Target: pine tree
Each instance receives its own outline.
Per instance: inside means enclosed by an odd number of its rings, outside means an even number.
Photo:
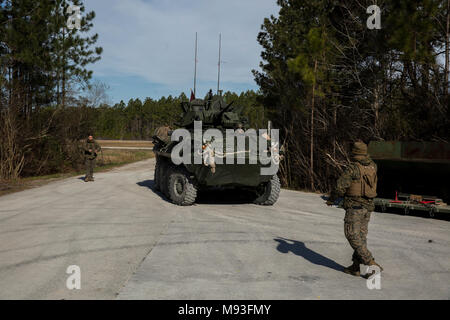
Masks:
[[[86,87],[92,76],[92,71],[86,69],[87,66],[98,61],[102,52],[102,48],[98,47],[92,48],[98,40],[98,33],[91,36],[84,36],[93,26],[92,22],[95,17],[95,12],[90,12],[85,14],[85,8],[82,1],[78,0],[56,0],[52,22],[52,29],[55,34],[53,38],[54,67],[56,71],[57,85],[57,103],[66,106],[66,99],[68,82],[72,81]],[[67,26],[67,22],[69,18],[67,11],[70,6],[79,6],[82,18],[81,21],[81,30],[75,28],[71,30]]]

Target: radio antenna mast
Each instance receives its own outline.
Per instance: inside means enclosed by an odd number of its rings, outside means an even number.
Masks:
[[[194,76],[194,97],[196,97],[196,86],[197,70],[197,61],[198,63],[197,56],[197,48],[198,42],[197,33],[196,31],[195,44],[195,59]]]
[[[218,68],[218,75],[217,90],[217,94],[219,94],[220,90],[220,80],[221,64],[221,34],[219,34],[219,51]]]

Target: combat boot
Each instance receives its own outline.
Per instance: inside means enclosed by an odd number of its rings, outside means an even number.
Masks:
[[[349,274],[355,276],[360,276],[360,264],[356,262],[353,262],[353,264],[351,266],[344,268],[343,272],[347,274]]]

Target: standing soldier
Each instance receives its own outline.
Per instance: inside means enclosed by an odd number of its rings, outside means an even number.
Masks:
[[[171,139],[170,136],[171,129],[169,125],[167,124],[162,125],[164,126],[159,127],[155,130],[153,138],[154,137],[156,137],[160,140],[166,143],[169,143]],[[156,142],[155,140],[154,142]]]
[[[346,210],[344,222],[345,235],[354,252],[352,259],[354,264],[344,269],[344,272],[356,276],[360,276],[360,264],[379,267],[381,272],[383,270],[380,265],[376,263],[371,253],[367,247],[367,242],[368,226],[370,219],[370,215],[374,208],[373,198],[376,198],[377,176],[377,167],[367,153],[367,145],[360,141],[353,143],[352,152],[352,161],[337,181],[336,188],[327,202],[328,205],[332,205],[335,199],[338,197],[344,196],[343,208]]]
[[[101,148],[99,144],[94,140],[92,135],[90,135],[87,140],[84,147],[86,171],[85,182],[92,181],[94,181],[93,173],[95,165],[97,154],[97,153],[101,151]]]
[[[162,126],[157,128],[154,133],[153,138],[154,147],[153,151],[160,151],[160,148],[169,143],[170,143],[171,139],[170,134],[171,136],[171,127],[166,123]],[[161,191],[161,181],[166,179],[162,175],[164,171],[161,171],[161,167],[163,164],[161,163],[160,156],[156,156],[156,163],[154,177],[154,187],[156,191]]]

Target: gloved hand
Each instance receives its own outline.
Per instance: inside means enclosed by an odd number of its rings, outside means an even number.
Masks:
[[[331,206],[334,205],[334,202],[330,200],[327,200],[326,202],[327,206]]]

